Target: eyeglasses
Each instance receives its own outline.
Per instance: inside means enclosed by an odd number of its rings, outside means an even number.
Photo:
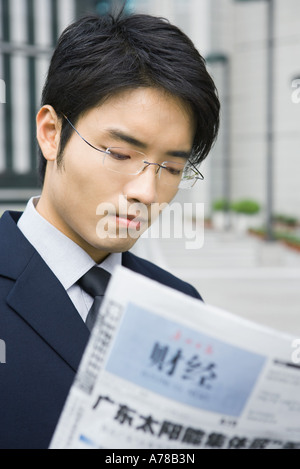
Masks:
[[[78,131],[67,117],[63,115],[69,124],[82,140],[92,148],[97,151],[103,153],[102,163],[105,168],[111,171],[121,174],[135,176],[141,173],[150,166],[157,166],[156,173],[158,175],[160,183],[176,188],[189,189],[193,187],[198,180],[202,180],[205,178],[196,167],[189,160],[186,164],[172,161],[165,161],[160,164],[147,161],[147,156],[141,152],[128,147],[110,147],[105,150],[100,149],[88,142]]]

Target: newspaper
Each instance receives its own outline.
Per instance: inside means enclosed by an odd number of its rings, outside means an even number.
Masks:
[[[300,448],[300,366],[292,361],[292,344],[296,337],[277,332],[190,297],[119,266],[110,281],[98,319],[92,333],[51,443],[50,449],[196,449]]]

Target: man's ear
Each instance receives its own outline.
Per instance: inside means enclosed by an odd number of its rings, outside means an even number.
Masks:
[[[46,105],[41,108],[37,114],[36,119],[37,139],[42,152],[44,156],[47,161],[55,161],[58,153],[60,140],[61,124],[55,111],[53,107],[49,105]]]

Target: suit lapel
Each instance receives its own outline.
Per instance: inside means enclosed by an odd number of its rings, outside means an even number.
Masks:
[[[88,329],[79,315],[68,296],[63,287],[43,261],[38,254],[35,254],[30,261],[21,275],[16,282],[7,299],[8,304],[60,355],[75,371],[77,370],[81,357],[89,337]]]
[[[133,271],[141,274],[150,278],[151,279],[155,279],[154,275],[155,271],[153,268],[154,266],[157,270],[157,267],[152,265],[151,263],[144,260],[132,254],[131,252],[127,251],[128,252],[123,252],[122,257],[122,265]],[[163,275],[163,270],[160,270],[160,281]]]
[[[138,258],[128,251],[122,253],[122,265],[125,267],[138,273],[144,273],[144,271],[142,267],[141,268],[141,264],[138,260]]]
[[[31,326],[50,347],[66,362],[76,371],[78,367],[81,357],[89,337],[89,331],[75,308],[68,295],[61,284],[40,256],[17,228],[16,223],[19,214],[11,214],[5,213],[2,218],[0,224],[0,275],[9,278],[15,282],[7,298],[8,305]]]

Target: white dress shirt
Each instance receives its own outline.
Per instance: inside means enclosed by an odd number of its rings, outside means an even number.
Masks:
[[[32,197],[29,201],[24,212],[20,218],[18,223],[18,227],[27,239],[34,247],[63,286],[81,317],[85,321],[89,310],[93,302],[93,298],[79,287],[76,283],[89,269],[95,265],[94,260],[80,247],[41,216],[35,208],[39,198]],[[114,269],[117,265],[121,265],[122,257],[122,253],[111,253],[99,266],[112,274]]]

